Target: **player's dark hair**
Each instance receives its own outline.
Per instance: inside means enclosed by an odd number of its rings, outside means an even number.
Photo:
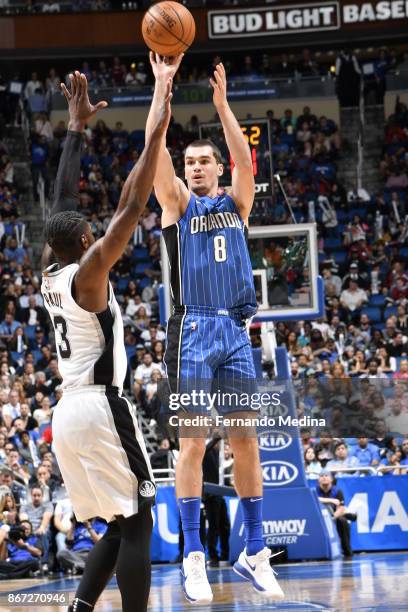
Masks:
[[[206,146],[210,146],[213,152],[213,154],[218,164],[222,164],[222,155],[220,150],[211,139],[198,139],[189,144],[187,148],[194,147],[194,148]]]
[[[79,212],[73,211],[65,211],[54,214],[47,222],[44,233],[45,240],[57,256],[73,254],[78,248],[79,239],[82,233],[84,233],[87,223],[85,218]]]

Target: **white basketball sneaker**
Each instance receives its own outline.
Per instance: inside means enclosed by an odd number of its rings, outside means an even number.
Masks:
[[[183,558],[183,563],[181,571],[183,579],[183,590],[188,601],[192,604],[204,604],[211,603],[213,599],[213,594],[206,574],[205,557],[205,553],[198,551],[188,553],[187,558]]]
[[[275,573],[270,564],[270,559],[272,554],[269,548],[265,547],[255,555],[251,556],[247,556],[245,548],[233,566],[234,571],[243,578],[251,582],[255,590],[263,595],[275,600],[280,600],[284,599],[284,594],[275,577]]]

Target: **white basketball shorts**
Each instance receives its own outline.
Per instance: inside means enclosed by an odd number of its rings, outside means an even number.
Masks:
[[[87,520],[92,517],[99,516],[110,522],[116,515],[130,516],[137,513],[140,506],[145,503],[154,503],[155,493],[154,479],[144,441],[138,426],[134,406],[124,397],[119,395],[117,389],[94,385],[71,390],[64,390],[63,396],[55,408],[52,423],[54,449],[68,494],[72,502],[75,514],[79,521]]]

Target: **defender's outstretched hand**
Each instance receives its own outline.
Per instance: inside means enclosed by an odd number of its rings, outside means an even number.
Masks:
[[[163,57],[158,54],[151,51],[149,54],[150,63],[156,80],[159,79],[165,79],[174,78],[184,56],[184,53],[170,58],[166,57]]]
[[[226,104],[227,104],[227,83],[226,72],[222,62],[216,66],[214,73],[214,78],[210,78],[210,83],[213,88],[213,101],[216,108],[218,108]]]
[[[102,100],[95,105],[91,105],[88,94],[88,83],[85,75],[77,71],[69,75],[71,86],[71,91],[68,90],[65,84],[61,83],[61,88],[68,102],[70,119],[69,125],[69,129],[82,130],[91,117],[93,117],[98,111],[107,107],[108,103]]]

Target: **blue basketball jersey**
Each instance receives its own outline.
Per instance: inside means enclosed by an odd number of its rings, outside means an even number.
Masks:
[[[247,229],[232,198],[225,193],[214,198],[201,197],[191,194],[187,209],[178,222],[164,229],[163,234],[165,240],[171,268],[171,285],[172,295],[175,306],[189,305],[206,306],[241,310],[246,317],[252,316],[257,310],[252,268],[247,245]]]

